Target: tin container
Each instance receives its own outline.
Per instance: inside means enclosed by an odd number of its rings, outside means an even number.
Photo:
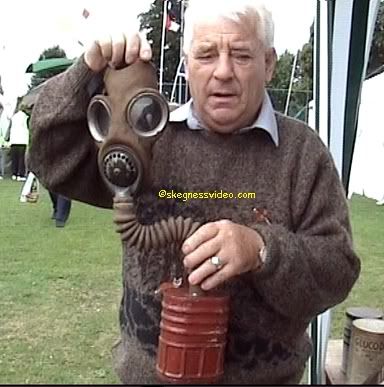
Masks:
[[[351,384],[360,384],[371,383],[376,384],[381,382],[382,370],[384,366],[384,321],[376,319],[356,319],[352,324],[351,344],[348,358],[347,375],[347,382]]]
[[[359,319],[365,318],[374,319],[382,319],[384,315],[382,311],[377,309],[366,307],[351,307],[346,309],[346,320],[344,329],[343,340],[343,349],[341,371],[345,374],[347,373],[348,357],[350,347],[351,333],[352,324],[354,320]]]
[[[163,293],[162,308],[156,370],[158,377],[162,382],[191,384],[196,383],[216,383],[223,374],[229,307],[229,297],[216,293],[209,293],[202,295],[193,295],[185,288],[168,288]]]

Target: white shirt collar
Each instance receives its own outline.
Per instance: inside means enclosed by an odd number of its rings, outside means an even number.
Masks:
[[[260,112],[257,118],[253,124],[239,130],[239,134],[256,128],[264,130],[270,135],[276,146],[279,146],[279,141],[278,128],[274,109],[268,93],[266,91]],[[188,128],[192,130],[201,130],[206,129],[194,114],[193,109],[192,99],[185,104],[176,109],[170,113],[170,122],[180,122],[187,121]]]

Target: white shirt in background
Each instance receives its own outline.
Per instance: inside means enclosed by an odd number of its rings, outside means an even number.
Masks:
[[[13,115],[12,120],[12,125],[10,131],[10,142],[9,140],[10,145],[28,145],[29,141],[29,132],[28,128],[27,123],[28,116],[22,111],[18,111],[17,113]]]

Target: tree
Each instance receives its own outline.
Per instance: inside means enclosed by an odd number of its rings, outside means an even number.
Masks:
[[[50,78],[58,74],[64,70],[60,69],[51,69],[53,70],[48,70],[41,72],[38,74],[34,74],[31,79],[31,83],[28,89],[32,89],[45,81]],[[39,57],[38,61],[42,60],[54,58],[67,58],[65,51],[57,45],[43,51]]]
[[[287,93],[289,86],[292,68],[294,60],[294,55],[287,50],[282,54],[280,55],[276,64],[275,72],[272,80],[268,87],[269,89],[269,93],[273,102],[275,109],[283,113],[286,102]]]
[[[294,86],[295,94],[292,96],[289,114],[305,121],[307,121],[308,117],[309,102],[313,99],[313,59],[314,39],[313,30],[309,42],[303,45],[302,49],[298,53],[298,58]]]
[[[300,106],[305,106],[306,101],[313,99],[313,58],[314,36],[314,26],[312,25],[311,30],[310,39],[302,48],[299,53],[293,86],[293,92],[291,97],[289,114],[295,116],[300,110]],[[270,85],[270,93],[276,109],[280,111],[284,111],[285,104],[294,56],[287,51],[279,57],[274,78]],[[380,3],[373,36],[367,71],[367,76],[382,68],[384,71],[384,1],[382,0]],[[300,118],[306,118],[301,115]]]
[[[148,11],[139,15],[140,21],[140,29],[148,31],[148,39],[152,45],[153,55],[153,61],[159,70],[160,66],[160,52],[163,16],[163,0],[154,0]],[[167,31],[166,34],[166,39],[164,59],[164,70],[163,77],[164,83],[172,84],[176,75],[177,66],[178,66],[180,58],[180,29],[179,32]],[[174,0],[172,12],[180,18],[181,4],[181,0]],[[171,86],[165,90],[165,94],[169,96],[171,90]],[[179,22],[179,19],[175,21]]]
[[[312,24],[309,42],[303,45],[302,49],[298,51],[296,65],[289,104],[288,114],[306,120],[307,107],[309,102],[313,97],[313,49],[314,41],[313,26]],[[269,85],[269,93],[273,102],[275,109],[284,113],[291,81],[292,67],[294,63],[295,55],[286,50],[278,59],[276,66],[274,77]]]
[[[373,37],[371,48],[369,61],[367,71],[367,75],[372,73],[384,65],[384,1],[381,1],[379,8],[376,22]]]

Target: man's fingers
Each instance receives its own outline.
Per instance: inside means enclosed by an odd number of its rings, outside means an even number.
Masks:
[[[152,50],[150,45],[146,37],[141,33],[139,34],[140,40],[140,59],[144,61],[150,61],[152,57]]]
[[[218,270],[213,274],[209,276],[201,283],[201,288],[206,291],[210,290],[214,288],[228,280],[230,278],[234,276],[233,269],[230,264],[226,264],[228,265],[224,265],[222,269]]]
[[[122,33],[117,33],[112,36],[112,54],[110,62],[113,67],[117,67],[125,62],[124,53],[125,55],[126,40],[125,35]]]
[[[190,274],[188,278],[189,283],[193,285],[197,285],[201,283],[206,278],[216,273],[217,269],[210,261],[211,260],[207,259]]]
[[[215,223],[206,223],[195,231],[187,240],[183,243],[182,250],[185,255],[192,253],[196,249],[203,243],[204,243],[210,239],[214,238],[217,234],[219,230]]]
[[[89,68],[94,71],[98,72],[104,69],[108,63],[113,67],[118,67],[125,64],[129,65],[133,63],[138,59],[145,61],[151,60],[152,56],[152,52],[151,47],[144,34],[136,32],[134,33],[130,32],[116,32],[112,34],[106,34],[95,41],[93,43],[87,50],[85,54],[85,60]]]
[[[203,243],[199,244],[193,251],[184,258],[184,264],[188,269],[192,269],[200,265],[205,261],[216,254],[220,248],[218,241],[214,238],[209,239]]]
[[[100,46],[95,40],[91,45],[86,51],[84,55],[84,58],[85,62],[90,69],[95,72],[99,72],[105,68],[107,64],[107,61],[103,58]]]
[[[125,54],[125,63],[129,65],[130,64],[134,63],[139,57],[140,43],[140,38],[138,34],[137,33],[135,34],[130,36],[126,35]]]
[[[101,54],[103,58],[106,62],[109,62],[111,60],[112,56],[112,39],[110,35],[105,35],[101,37],[97,42],[100,48]]]

